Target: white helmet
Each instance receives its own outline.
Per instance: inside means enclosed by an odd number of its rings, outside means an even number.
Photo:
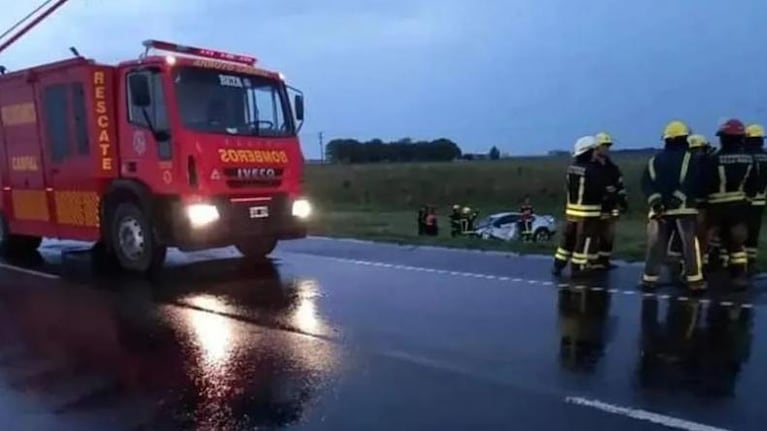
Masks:
[[[597,139],[593,136],[583,136],[577,140],[574,146],[573,153],[573,158],[583,154],[592,149],[594,149],[597,145]]]

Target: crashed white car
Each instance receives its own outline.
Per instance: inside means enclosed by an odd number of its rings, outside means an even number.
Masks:
[[[479,221],[473,233],[472,234],[484,239],[497,239],[506,241],[517,240],[521,239],[518,223],[523,215],[518,212],[506,212],[493,214]],[[532,223],[533,239],[538,242],[546,241],[552,238],[556,232],[557,221],[551,215],[542,215],[534,214]]]

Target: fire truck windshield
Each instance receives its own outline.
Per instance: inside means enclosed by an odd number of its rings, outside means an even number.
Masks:
[[[182,123],[189,129],[203,132],[253,136],[276,137],[293,136],[296,132],[289,104],[286,99],[284,85],[278,80],[258,76],[233,73],[193,67],[184,67],[176,70],[174,76],[176,98]]]

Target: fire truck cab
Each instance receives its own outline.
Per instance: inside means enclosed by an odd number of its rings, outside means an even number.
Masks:
[[[271,252],[279,240],[304,237],[311,207],[301,190],[303,159],[297,134],[304,117],[303,95],[287,85],[280,74],[255,67],[256,58],[148,40],[144,56],[112,67],[80,57],[0,75],[0,247],[8,251],[28,251],[38,247],[43,237],[96,241],[126,269],[143,272],[161,266],[168,246],[188,250],[235,245],[245,257],[262,258]]]

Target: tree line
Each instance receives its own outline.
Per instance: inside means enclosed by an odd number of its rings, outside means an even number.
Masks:
[[[463,152],[456,143],[446,138],[442,138],[431,141],[413,141],[408,138],[392,142],[385,142],[379,139],[363,142],[353,139],[334,139],[327,143],[326,150],[326,160],[335,163],[369,163],[392,162],[417,162],[450,161],[461,158]]]

